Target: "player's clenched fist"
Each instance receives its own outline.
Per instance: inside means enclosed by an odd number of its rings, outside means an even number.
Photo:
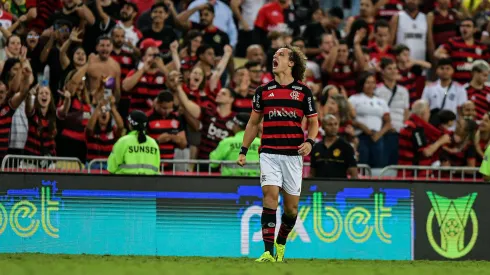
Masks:
[[[243,167],[246,163],[246,156],[242,154],[239,154],[239,156],[237,162],[238,165]]]

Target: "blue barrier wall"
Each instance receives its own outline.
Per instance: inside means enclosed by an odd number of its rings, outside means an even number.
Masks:
[[[256,179],[176,177],[125,177],[113,176],[36,174],[38,175],[1,174],[0,182],[0,252],[37,252],[41,253],[188,256],[258,257],[263,250],[260,231],[261,189]],[[288,241],[288,258],[315,258],[408,260],[413,258],[412,244],[413,238],[413,202],[411,184],[344,181],[325,182],[305,180],[300,202],[298,222]]]

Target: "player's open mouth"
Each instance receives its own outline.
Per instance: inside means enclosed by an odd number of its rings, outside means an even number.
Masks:
[[[273,68],[275,68],[279,65],[278,64],[277,60],[273,60]]]

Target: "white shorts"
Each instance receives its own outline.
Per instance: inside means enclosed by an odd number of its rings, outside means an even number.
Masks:
[[[261,174],[260,178],[261,186],[272,185],[280,187],[288,194],[296,196],[300,196],[301,191],[303,166],[303,156],[291,156],[275,154],[261,153],[260,156],[260,170]]]

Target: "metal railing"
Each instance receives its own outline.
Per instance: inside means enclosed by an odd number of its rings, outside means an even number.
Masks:
[[[382,170],[379,177],[380,179],[389,178],[395,178],[401,180],[411,179],[426,180],[447,180],[451,181],[455,180],[470,181],[476,182],[482,179],[478,177],[479,173],[479,169],[474,167],[444,167],[422,166],[391,165],[384,168]],[[421,177],[422,172],[424,172]]]
[[[1,166],[1,171],[4,172],[8,171],[17,172],[45,172],[49,173],[58,172],[79,173],[83,171],[84,167],[83,163],[77,158],[69,157],[33,156],[19,155],[6,155],[3,159]]]
[[[218,173],[212,168],[210,164],[218,164],[222,167],[225,166],[228,168],[239,168],[235,161],[223,161],[203,160],[181,159],[173,159],[171,160],[161,160],[160,168],[162,175],[214,175]],[[106,173],[107,163],[107,159],[94,159],[87,164],[88,173],[97,173],[101,174]],[[358,164],[359,176],[370,178],[372,175],[371,167],[366,164]],[[259,162],[247,162],[246,169],[252,170],[255,169],[259,169]],[[310,163],[305,161],[304,165],[306,169],[309,169]],[[195,169],[191,169],[194,167],[195,165]]]

